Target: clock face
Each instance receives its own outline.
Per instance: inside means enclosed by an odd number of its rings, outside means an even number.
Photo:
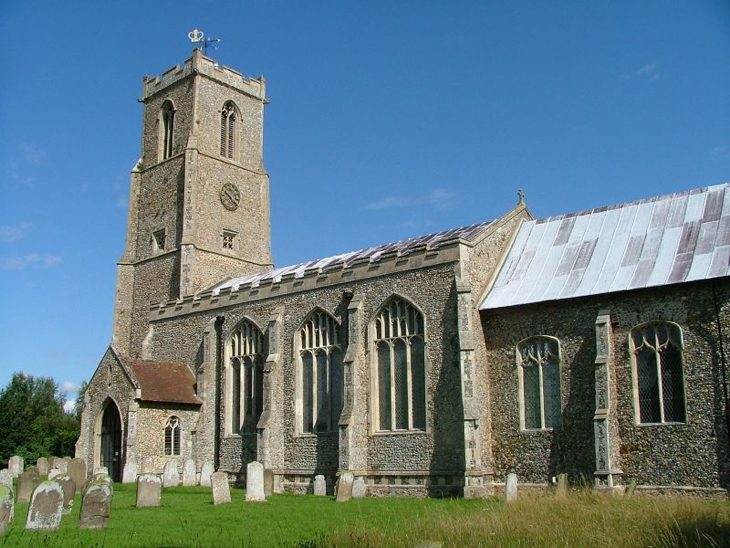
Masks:
[[[222,204],[227,210],[232,211],[236,210],[238,208],[240,201],[240,192],[236,185],[229,183],[225,183],[220,190],[220,199]]]

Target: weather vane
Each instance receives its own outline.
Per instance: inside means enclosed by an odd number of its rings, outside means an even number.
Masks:
[[[217,44],[222,41],[218,38],[213,38],[205,37],[203,31],[197,29],[193,29],[188,35],[190,41],[194,44],[196,48],[202,48],[203,53],[205,56],[208,46],[213,46],[217,51],[218,47]]]

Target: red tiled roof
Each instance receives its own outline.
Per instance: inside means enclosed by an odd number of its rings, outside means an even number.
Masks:
[[[202,403],[195,394],[195,385],[196,379],[187,366],[181,363],[140,360],[136,360],[131,363],[131,367],[141,387],[141,401],[173,403],[198,404]]]

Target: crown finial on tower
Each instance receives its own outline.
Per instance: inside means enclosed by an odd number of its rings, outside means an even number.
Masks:
[[[204,55],[209,45],[213,45],[214,48],[217,49],[217,44],[222,41],[218,38],[213,38],[205,37],[203,31],[196,28],[188,33],[188,37],[194,45],[194,49],[202,49]]]

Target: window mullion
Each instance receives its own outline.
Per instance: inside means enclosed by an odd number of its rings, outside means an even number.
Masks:
[[[406,347],[406,371],[407,393],[407,398],[406,405],[408,421],[408,429],[411,430],[414,428],[413,423],[413,394],[412,371],[411,348],[411,340],[409,337],[405,339]]]
[[[332,416],[332,399],[331,356],[330,347],[326,351],[326,370],[325,374],[326,378],[326,405],[327,431],[333,431]]]
[[[540,404],[540,421],[540,428],[544,430],[546,426],[545,413],[544,383],[543,372],[543,363],[537,363],[539,383],[538,396]]]
[[[393,338],[385,342],[387,342],[389,348],[390,362],[389,372],[390,378],[390,390],[391,412],[391,430],[396,430],[397,420],[396,421],[397,411],[396,407],[395,370],[395,360]]]
[[[318,381],[318,374],[317,353],[311,350],[312,362],[312,381],[311,385],[312,393],[312,428],[313,432],[317,432],[318,410],[318,394],[319,390]]]
[[[662,368],[661,357],[661,353],[660,353],[657,345],[655,352],[655,358],[657,374],[657,381],[658,397],[660,416],[660,422],[664,423],[665,421],[663,390]]]

